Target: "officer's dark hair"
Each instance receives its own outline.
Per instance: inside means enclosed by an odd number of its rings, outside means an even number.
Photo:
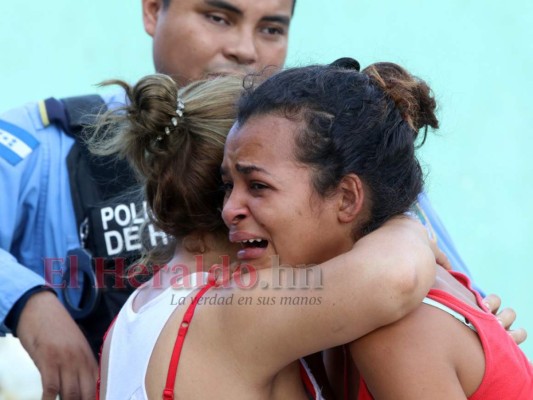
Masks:
[[[167,9],[170,4],[170,2],[173,0],[163,0],[163,8],[166,9]],[[294,14],[295,7],[296,3],[296,0],[293,0],[292,10],[292,14]],[[254,0],[252,1],[256,1],[258,0]]]
[[[236,102],[243,89],[242,78],[224,77],[211,80],[194,82],[178,91],[176,83],[167,75],[155,74],[143,78],[133,87],[122,81],[109,81],[104,84],[117,84],[125,90],[129,105],[121,109],[110,111],[100,118],[96,131],[88,141],[92,152],[103,155],[116,153],[128,159],[142,182],[146,200],[149,206],[151,219],[158,228],[177,240],[184,240],[188,250],[196,252],[205,247],[203,240],[205,233],[227,235],[227,230],[220,216],[223,198],[222,185],[219,172],[226,137],[236,117]],[[148,263],[165,263],[171,258],[175,246],[168,246],[162,249],[157,249],[142,260]],[[183,116],[177,115],[178,97],[183,103]]]
[[[359,65],[355,60],[343,59],[330,65],[289,69],[275,75],[255,88],[249,88],[240,100],[237,121],[241,127],[254,116],[272,114],[302,122],[302,129],[295,133],[295,159],[313,168],[313,186],[318,194],[325,197],[334,190],[345,175],[352,173],[357,174],[367,187],[366,198],[370,200],[367,221],[361,221],[356,234],[364,234],[375,229],[391,217],[407,211],[423,188],[423,176],[420,165],[415,157],[415,140],[420,130],[425,129],[424,140],[428,126],[438,128],[438,121],[435,115],[436,104],[429,87],[425,82],[413,76],[400,66],[390,63],[379,63],[371,65],[362,72],[358,71]]]

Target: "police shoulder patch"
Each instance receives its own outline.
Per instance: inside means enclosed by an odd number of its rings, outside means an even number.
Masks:
[[[0,157],[6,160],[10,164],[14,166],[31,154],[35,148],[39,147],[39,141],[31,134],[25,130],[15,125],[0,119]]]

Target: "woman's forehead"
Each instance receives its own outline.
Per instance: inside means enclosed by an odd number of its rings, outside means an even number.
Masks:
[[[230,132],[225,146],[224,161],[226,168],[241,162],[241,164],[268,165],[288,161],[294,161],[294,133],[300,127],[300,123],[292,120],[271,114],[267,114],[251,118],[241,125],[234,125]]]
[[[256,143],[266,147],[274,145],[281,145],[283,146],[292,145],[293,141],[293,135],[301,126],[301,122],[290,119],[274,114],[265,114],[252,117],[242,124],[235,123],[231,129],[228,136],[228,140],[233,146],[238,145],[242,146],[247,144]]]

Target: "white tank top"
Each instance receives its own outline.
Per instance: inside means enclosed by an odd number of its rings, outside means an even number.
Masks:
[[[208,273],[193,274],[183,280],[185,288],[177,288],[169,287],[160,294],[142,306],[136,313],[133,309],[133,301],[142,288],[137,289],[128,299],[117,316],[114,324],[108,360],[108,367],[106,393],[106,399],[120,399],[143,400],[148,399],[145,386],[145,378],[149,361],[157,340],[166,323],[178,305],[184,305],[187,297],[195,289],[206,284]]]
[[[139,292],[142,288],[137,289],[128,299],[119,313],[114,323],[111,343],[109,351],[106,393],[106,399],[148,400],[145,384],[145,379],[149,361],[157,340],[166,323],[178,305],[189,305],[187,298],[193,290],[206,284],[208,280],[208,273],[190,275],[179,282],[184,283],[185,288],[176,288],[170,287],[141,307],[136,313],[133,309],[133,302]],[[300,362],[303,367],[312,387],[308,392],[312,399],[323,400],[321,390],[306,362],[302,358]]]

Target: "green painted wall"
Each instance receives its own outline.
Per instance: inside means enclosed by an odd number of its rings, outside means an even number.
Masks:
[[[477,282],[488,291],[495,292],[518,311],[518,325],[533,329],[533,314],[529,308],[533,264],[529,253],[533,248],[533,238],[528,228],[533,225],[531,206],[533,169],[531,128],[533,121],[531,106],[533,59],[533,2],[525,0],[504,2],[475,0],[449,0],[445,1],[397,0],[299,0],[292,29],[289,65],[302,65],[312,62],[329,62],[340,56],[354,56],[364,65],[383,60],[398,62],[428,81],[436,93],[440,107],[441,128],[438,134],[431,135],[420,153],[428,174],[427,189]],[[52,0],[45,2],[13,2],[3,6],[0,15],[0,110],[42,97],[72,95],[95,91],[94,84],[110,77],[121,77],[132,81],[152,71],[150,41],[141,26],[140,1],[69,0]],[[521,347],[533,358],[533,338]]]

